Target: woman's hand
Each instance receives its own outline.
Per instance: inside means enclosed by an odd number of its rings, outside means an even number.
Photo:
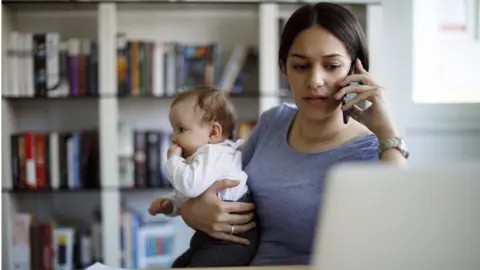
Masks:
[[[342,106],[342,110],[346,110],[353,108],[351,116],[363,124],[378,137],[380,141],[388,139],[396,135],[395,127],[387,109],[385,100],[383,87],[377,84],[373,77],[363,68],[361,61],[358,58],[355,63],[358,74],[348,75],[342,83],[342,86],[346,86],[340,90],[334,97],[339,101],[345,94],[352,93],[356,93],[356,96]],[[363,110],[355,104],[363,100],[367,100],[371,102],[371,106]],[[358,82],[360,85],[355,85],[347,86],[352,82]]]
[[[253,217],[253,213],[245,214],[230,214],[233,212],[244,212],[254,210],[254,205],[250,203],[236,202],[224,202],[218,199],[217,192],[227,188],[231,188],[236,186],[240,183],[238,181],[224,180],[216,182],[200,196],[183,202],[180,207],[180,214],[187,225],[195,229],[202,231],[215,238],[246,245],[250,244],[248,240],[231,234],[232,230],[232,225],[235,233],[245,232],[250,230],[256,225],[252,221]]]

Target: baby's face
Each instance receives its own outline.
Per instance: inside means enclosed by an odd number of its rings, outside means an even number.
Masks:
[[[193,154],[200,147],[208,143],[210,131],[209,126],[201,123],[202,113],[196,106],[196,100],[193,98],[188,98],[177,103],[171,108],[169,117],[173,130],[172,142],[179,145],[183,151],[182,156],[185,158]]]

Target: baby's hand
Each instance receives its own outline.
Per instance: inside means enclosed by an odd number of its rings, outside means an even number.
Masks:
[[[170,199],[165,198],[163,197],[159,197],[154,200],[151,204],[148,210],[149,214],[153,216],[154,216],[159,213],[164,214],[171,214],[173,210],[173,205]]]
[[[168,158],[172,157],[173,156],[181,156],[182,152],[182,148],[176,144],[173,144],[169,149],[167,154]]]

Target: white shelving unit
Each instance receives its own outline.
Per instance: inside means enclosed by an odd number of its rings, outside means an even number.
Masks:
[[[5,38],[9,31],[15,30],[27,32],[59,32],[62,38],[76,37],[89,38],[98,42],[99,50],[99,98],[29,99],[21,100],[2,98],[2,189],[7,190],[12,187],[10,156],[10,134],[24,130],[59,130],[95,127],[100,130],[101,176],[101,186],[110,188],[77,197],[66,195],[69,205],[58,199],[47,199],[61,212],[78,213],[78,209],[97,203],[101,204],[104,263],[112,267],[120,267],[120,206],[122,201],[127,200],[137,207],[147,211],[148,202],[161,192],[154,190],[145,195],[132,192],[122,192],[119,187],[117,122],[122,121],[139,128],[143,127],[169,129],[168,117],[169,99],[129,98],[117,98],[116,47],[116,33],[121,32],[126,33],[128,38],[200,43],[205,42],[218,42],[228,48],[236,44],[245,44],[259,48],[259,77],[258,96],[233,99],[241,119],[257,119],[260,114],[281,102],[278,96],[278,67],[277,63],[278,43],[278,18],[287,16],[299,5],[290,3],[256,2],[238,0],[234,2],[227,1],[193,2],[173,2],[153,3],[149,1],[137,3],[133,2],[57,3],[3,4],[2,41],[5,49]],[[28,198],[9,192],[2,192],[3,256],[3,269],[14,269],[9,260],[11,253],[9,236],[11,215],[21,207]],[[371,4],[364,6],[352,6],[363,23],[371,44],[377,42],[379,37],[376,33],[381,15],[380,1],[333,1],[345,4]],[[178,244],[178,254],[187,247],[190,230],[177,218],[183,237]],[[374,70],[377,55],[374,51],[371,56]],[[366,20],[365,14],[374,14]],[[9,74],[4,68],[4,78]]]

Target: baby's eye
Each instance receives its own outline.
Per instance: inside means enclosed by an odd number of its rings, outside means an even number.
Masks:
[[[179,130],[178,131],[181,133],[185,132],[187,130],[185,128],[181,127],[177,129]]]

